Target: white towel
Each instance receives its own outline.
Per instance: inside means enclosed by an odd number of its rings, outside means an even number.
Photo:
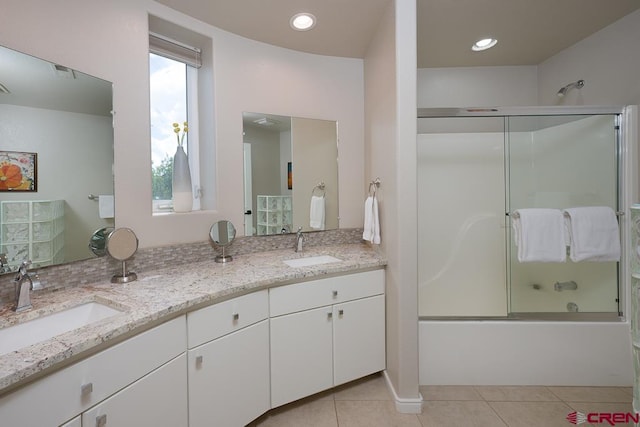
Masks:
[[[519,262],[566,262],[566,247],[564,217],[561,211],[556,209],[520,209],[515,211],[512,217],[512,224],[514,232],[514,239],[517,246],[517,257]]]
[[[377,198],[370,196],[365,200],[364,215],[364,224],[363,239],[375,244],[380,244],[380,230]]]
[[[105,219],[110,218],[114,218],[114,195],[99,195],[98,197],[99,217]]]
[[[323,230],[325,229],[325,198],[322,196],[312,196],[310,204],[310,226],[312,229]]]
[[[620,239],[618,222],[615,212],[610,207],[600,206],[598,207],[582,207],[565,209],[567,225],[570,236],[570,257],[573,262],[586,261],[620,261]]]

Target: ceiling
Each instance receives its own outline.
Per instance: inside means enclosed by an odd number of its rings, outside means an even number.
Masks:
[[[418,18],[418,67],[500,66],[505,65],[535,65],[610,24],[640,7],[640,0],[417,0]],[[296,50],[325,55],[362,58],[384,12],[392,0],[158,0],[156,1],[222,29],[256,40]],[[293,31],[289,25],[289,19],[298,12],[310,12],[319,19],[315,28],[307,32]],[[492,35],[499,40],[498,45],[489,51],[479,53],[470,51],[471,44],[478,39]]]
[[[8,89],[10,93],[0,93],[0,104],[5,104],[34,107],[46,109],[106,116],[111,116],[112,102],[112,87],[111,83],[65,67],[10,49],[0,46],[0,83]]]

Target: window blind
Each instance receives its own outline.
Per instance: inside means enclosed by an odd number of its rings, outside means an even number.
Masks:
[[[149,33],[149,49],[151,53],[169,58],[178,61],[199,69],[202,65],[201,54],[201,49],[187,45],[178,41],[171,39],[156,33]]]

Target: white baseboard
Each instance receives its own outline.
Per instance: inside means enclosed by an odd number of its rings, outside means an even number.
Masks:
[[[422,409],[423,405],[422,395],[419,393],[417,398],[412,398],[408,399],[399,397],[396,392],[394,387],[388,375],[386,369],[383,373],[385,379],[388,387],[391,391],[393,395],[395,403],[396,409],[399,413],[410,414],[418,414],[422,413]]]

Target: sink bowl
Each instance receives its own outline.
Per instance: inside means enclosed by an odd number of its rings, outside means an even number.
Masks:
[[[283,262],[291,267],[304,267],[324,264],[331,263],[340,262],[343,260],[327,255],[323,255],[319,256],[314,256],[302,258],[293,259],[289,260],[284,260]]]
[[[0,329],[0,355],[8,353],[19,349],[54,337],[61,334],[118,314],[123,313],[118,310],[97,302],[89,302],[59,312],[44,316],[22,323]]]

